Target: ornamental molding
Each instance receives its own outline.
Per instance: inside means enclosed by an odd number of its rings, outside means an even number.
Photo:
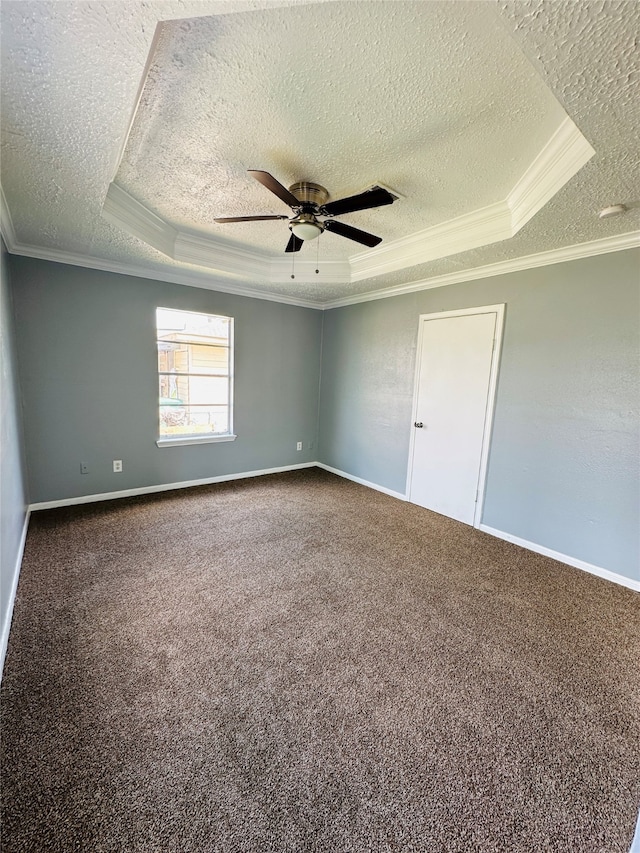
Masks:
[[[594,155],[595,151],[570,118],[566,117],[526,170],[505,199],[367,251],[357,253],[347,260],[338,262],[323,261],[323,279],[332,283],[351,283],[394,272],[508,239],[516,234]],[[310,283],[315,280],[315,263],[299,260],[293,268],[289,257],[277,257],[256,249],[248,249],[202,232],[197,233],[183,229],[167,220],[130,194],[114,180],[108,187],[102,214],[110,222],[173,260],[204,268],[224,277],[247,279],[261,283],[286,283],[294,273],[296,280]]]

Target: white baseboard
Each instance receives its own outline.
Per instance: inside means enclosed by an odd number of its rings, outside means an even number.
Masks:
[[[531,551],[550,557],[555,560],[590,573],[633,590],[640,591],[640,581],[635,580],[581,560],[496,529],[484,524],[480,524],[478,529],[488,534],[510,542]],[[383,487],[317,461],[316,466],[342,477],[404,501],[409,500],[406,495]]]
[[[406,495],[371,482],[325,464],[320,462],[316,462],[315,465],[320,468],[344,478],[378,491],[404,501],[406,501]]]
[[[555,560],[598,576],[636,591],[640,591],[640,581],[635,580],[562,553],[556,551],[486,525],[480,524],[479,529],[484,532],[517,545],[526,549],[551,558]]]
[[[1,680],[4,668],[4,664],[7,650],[14,606],[25,545],[30,516],[30,509],[27,509],[16,556],[15,565],[10,589],[8,599],[8,604],[5,619],[0,636],[0,680]]]
[[[639,812],[634,835],[629,853],[640,853],[640,812]]]
[[[316,461],[298,464],[224,475],[174,483],[148,486],[112,492],[74,497],[65,499],[35,503],[30,505],[29,510],[34,511],[108,500],[180,489],[266,475],[302,469],[317,466]]]
[[[315,461],[299,464],[217,476],[213,477],[167,484],[157,485],[31,504],[25,523],[15,577],[16,587],[30,512],[39,510],[107,500],[230,481],[314,467],[318,467],[336,475],[406,502],[407,495],[379,485],[320,462]],[[626,587],[635,591],[640,591],[640,580],[635,580],[581,560],[496,529],[481,523],[478,529],[488,534],[510,542],[519,546]],[[2,634],[0,638],[0,665],[3,661],[7,646],[10,623],[9,619],[9,624],[2,627]],[[11,610],[15,594],[15,587],[11,593]]]

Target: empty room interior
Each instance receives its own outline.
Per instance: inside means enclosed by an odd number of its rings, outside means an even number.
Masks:
[[[640,4],[623,0],[583,3],[537,0],[158,0],[123,2],[4,0],[1,5],[1,491],[2,845],[5,852],[196,853],[626,853],[640,851],[640,245]]]

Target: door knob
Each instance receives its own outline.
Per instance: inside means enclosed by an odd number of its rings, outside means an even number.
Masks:
[[[414,427],[419,428],[423,428],[423,422],[414,422]]]

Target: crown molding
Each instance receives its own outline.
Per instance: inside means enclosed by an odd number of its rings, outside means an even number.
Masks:
[[[202,267],[206,267],[222,275],[227,275],[240,278],[248,278],[258,281],[266,281],[265,268],[268,259],[260,254],[219,242],[203,236],[183,231],[178,231],[171,257],[178,261]]]
[[[507,201],[501,201],[389,243],[383,244],[372,250],[351,257],[351,281],[358,281],[396,271],[499,241],[511,236],[511,213]]]
[[[131,235],[141,240],[167,256],[173,257],[178,231],[162,218],[154,213],[113,181],[109,186],[101,214],[105,219]]]
[[[531,269],[541,266],[570,261],[640,247],[640,230],[624,234],[531,255],[412,282],[402,285],[324,302],[287,296],[217,279],[213,280],[209,274],[194,271],[168,270],[154,270],[130,264],[105,260],[63,251],[17,244],[13,238],[10,245],[6,239],[8,251],[12,254],[124,275],[202,288],[242,296],[320,310],[325,310],[442,287],[459,283]]]
[[[209,237],[185,232],[178,232],[172,257],[176,260],[198,266],[204,266],[228,276],[234,276],[277,284],[288,280],[295,275],[295,279],[302,282],[344,283],[350,281],[350,267],[348,261],[322,261],[320,266],[314,261],[288,255],[284,257],[275,257],[212,241]]]
[[[640,230],[623,234],[521,257],[484,266],[472,268],[380,290],[373,291],[322,303],[321,307],[325,310],[417,292],[424,290],[433,289],[468,281],[481,279],[589,257],[619,251],[640,247]]]
[[[570,118],[566,117],[517,182],[507,198],[402,238],[354,255],[347,261],[324,264],[325,280],[331,283],[357,282],[464,252],[510,238],[546,204],[594,154],[594,150]],[[174,260],[211,269],[220,275],[272,283],[286,283],[292,274],[289,260],[274,257],[264,252],[239,248],[210,235],[181,230],[150,210],[114,181],[109,185],[102,213],[106,219]],[[315,281],[315,264],[307,260],[299,262],[296,277],[306,282]]]
[[[17,241],[12,219],[3,188],[0,183],[0,229],[9,253],[44,260],[124,275],[190,286],[318,310],[325,310],[442,287],[471,280],[475,280],[598,255],[640,247],[640,230],[583,243],[455,272],[423,280],[334,300],[324,301],[300,298],[266,291],[237,282],[213,279],[211,273],[198,270],[151,269],[133,264],[114,261],[43,247],[25,245]],[[339,269],[341,262],[322,262],[322,281],[342,283],[346,280]],[[326,263],[331,264],[333,268],[328,277],[323,273]],[[279,283],[275,276],[282,274],[277,268],[269,283]],[[272,258],[273,263],[281,266],[289,262]],[[199,245],[192,235],[187,235],[193,247]]]
[[[562,123],[513,188],[507,199],[512,217],[512,236],[520,230],[594,155],[595,151],[571,119],[567,117]]]
[[[219,240],[208,235],[179,229],[150,210],[141,202],[113,181],[109,186],[102,212],[103,218],[176,261],[208,269],[222,276],[260,282],[280,283],[288,281],[292,274],[291,256],[277,258],[260,251],[251,250]],[[348,261],[323,261],[322,266],[322,280],[326,283],[344,283],[349,281],[351,273]],[[316,282],[316,264],[312,261],[296,259],[295,268],[295,278],[305,282]]]
[[[303,260],[295,256],[287,255],[286,257],[272,258],[270,262],[270,272],[268,280],[272,283],[277,283],[289,279],[294,275],[296,280],[309,283],[338,284],[348,283],[350,279],[350,266],[348,260],[340,261],[330,261],[322,260],[318,263],[311,260]]]
[[[14,243],[11,247],[6,245],[11,254],[107,272],[201,288],[224,293],[320,310],[322,306],[316,301],[265,291],[235,282],[231,282],[213,278],[211,274],[199,271],[165,270],[152,269],[132,264],[106,260],[74,253],[41,247],[28,246]]]
[[[2,186],[0,184],[0,232],[9,251],[13,252],[17,242],[13,223],[10,212]]]
[[[507,198],[477,210],[352,257],[351,281],[357,281],[396,271],[504,240],[513,236],[564,186],[595,153],[591,146],[570,118],[566,117],[520,178]]]

